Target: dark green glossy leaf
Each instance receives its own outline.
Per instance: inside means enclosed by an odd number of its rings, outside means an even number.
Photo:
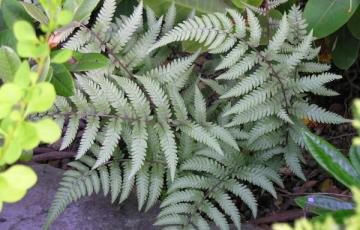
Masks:
[[[52,64],[53,74],[51,81],[55,88],[57,95],[66,97],[74,95],[75,89],[73,78],[71,74],[65,66],[61,64]]]
[[[33,156],[33,151],[31,150],[27,151],[23,151],[19,159],[20,161],[24,161],[27,162],[31,161],[31,160]]]
[[[6,46],[10,47],[15,50],[16,48],[16,39],[13,33],[10,29],[0,30],[0,46]],[[1,17],[0,19],[1,21]]]
[[[6,82],[10,81],[14,78],[15,74],[21,63],[20,59],[15,52],[15,51],[8,47],[4,47],[6,46],[0,48],[0,79],[1,79]]]
[[[351,0],[353,1],[345,0],[309,0],[306,5],[304,11],[304,16],[307,21],[309,28],[314,30],[314,35],[318,38],[322,38],[331,34],[338,30],[341,27],[350,19],[356,10],[360,2],[360,0]],[[352,5],[349,4],[352,2]]]
[[[138,5],[138,2],[133,0],[117,0],[118,7],[117,7],[116,11],[116,15],[124,15],[128,16],[132,14],[133,13],[133,9]]]
[[[278,6],[276,9],[283,13],[289,11],[293,5],[295,5],[297,2],[297,0],[288,0],[288,1]]]
[[[42,9],[38,7],[33,4],[29,3],[21,2],[21,3],[28,14],[37,21],[43,24],[47,24],[48,22],[48,18],[45,14],[43,10],[44,9]]]
[[[64,64],[71,72],[77,72],[88,71],[98,69],[104,67],[110,63],[109,59],[103,55],[98,53],[84,53],[74,52],[73,55],[72,61],[70,64],[69,62]]]
[[[350,149],[350,150],[349,154],[350,160],[357,173],[359,178],[360,178],[360,146],[357,146],[353,145]]]
[[[357,186],[360,187],[360,181],[357,177],[355,170],[348,160],[342,153],[333,146],[321,138],[315,135],[308,132],[304,132],[304,139],[307,147],[312,155],[319,164],[339,181],[349,188],[353,186]]]
[[[347,26],[349,30],[355,38],[360,39],[360,7],[358,7],[358,8],[347,24]]]
[[[199,43],[195,41],[185,41],[180,44],[182,44],[182,48],[184,52],[194,53],[195,52],[200,49],[200,50],[205,51],[207,50],[207,48],[203,46],[205,45]]]
[[[306,210],[320,215],[325,213],[342,210],[352,210],[355,208],[355,204],[351,202],[347,202],[330,196],[318,195],[309,195],[307,196],[298,197],[294,200],[297,204],[297,205]]]
[[[12,28],[14,23],[19,20],[23,20],[31,22],[31,18],[27,13],[19,1],[13,0],[3,0],[0,8],[2,12],[3,16],[3,19],[8,28]]]
[[[360,40],[357,39],[353,37],[346,27],[344,27],[337,33],[337,37],[335,41],[335,48],[332,53],[333,59],[334,64],[339,68],[345,70],[351,67],[355,62],[357,60],[360,47]]]
[[[2,31],[6,29],[7,29],[7,27],[3,19],[3,17],[1,9],[0,10],[0,31]],[[1,0],[0,1],[0,8],[1,6]]]

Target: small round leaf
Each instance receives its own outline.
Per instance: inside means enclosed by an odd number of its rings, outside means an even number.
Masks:
[[[35,88],[32,92],[28,107],[26,114],[36,113],[40,112],[44,112],[51,108],[56,98],[56,93],[54,88],[52,84],[47,82],[43,82],[38,84],[37,84]]]
[[[40,140],[46,143],[52,143],[58,140],[61,136],[61,130],[57,124],[52,120],[48,118],[44,118],[46,119],[43,119],[38,122],[34,123],[35,127],[36,126],[38,134],[40,138]]]
[[[37,43],[38,41],[35,31],[30,23],[25,21],[19,21],[14,24],[14,34],[17,40],[21,42],[26,42]]]
[[[68,49],[65,49],[61,50],[54,55],[51,60],[52,63],[60,64],[65,62],[69,60],[70,59],[72,55],[72,51]]]

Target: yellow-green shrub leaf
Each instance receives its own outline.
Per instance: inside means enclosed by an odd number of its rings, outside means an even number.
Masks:
[[[16,140],[11,140],[11,141],[7,147],[8,148],[4,149],[3,155],[3,159],[5,163],[9,164],[13,164],[14,163],[20,158],[21,154],[22,151],[21,146]]]
[[[30,42],[18,42],[16,46],[17,52],[19,56],[24,57],[33,57],[35,52],[36,52],[36,45],[34,43]]]
[[[66,25],[70,23],[72,21],[73,17],[73,13],[70,11],[66,10],[62,10],[59,14],[58,16],[58,20],[57,22],[61,25]]]
[[[34,171],[30,167],[22,165],[15,165],[8,169],[4,172],[0,173],[0,203],[5,202],[11,203],[16,202],[23,198],[26,194],[27,190],[34,186],[37,180],[37,177]]]
[[[30,150],[34,148],[40,143],[40,139],[39,135],[37,131],[37,127],[32,123],[31,122],[23,121],[17,130],[13,141],[17,140],[16,141],[19,145],[20,143],[21,148],[26,150]]]
[[[36,46],[34,50],[34,52],[32,56],[28,56],[31,57],[41,57],[48,56],[50,53],[50,49],[48,45],[49,44],[43,43],[41,43],[37,45]]]
[[[14,34],[17,40],[21,42],[30,42],[34,43],[38,42],[38,38],[37,37],[34,29],[30,23],[26,21],[19,21],[15,23],[14,26],[13,31],[14,29]]]
[[[22,87],[25,87],[29,85],[31,80],[30,79],[30,67],[27,61],[24,61],[20,66],[17,71],[14,78],[14,83]]]
[[[16,202],[23,198],[25,196],[26,192],[26,190],[21,190],[15,189],[8,184],[6,179],[0,174],[0,202],[6,202],[11,203]]]
[[[10,113],[12,108],[12,105],[10,104],[2,104],[0,101],[0,119],[7,117]]]
[[[55,52],[53,52],[54,54],[52,58],[51,59],[51,63],[54,63],[59,64],[63,63],[67,61],[71,58],[72,54],[72,50],[66,49],[62,49],[62,50]]]
[[[61,131],[58,125],[52,120],[48,118],[44,118],[46,119],[43,119],[38,122],[34,123],[35,127],[36,125],[37,132],[39,136],[40,140],[46,143],[52,143],[56,141],[60,138],[61,135]]]
[[[33,91],[31,92],[31,96],[26,114],[36,113],[40,112],[44,112],[50,109],[56,98],[56,95],[54,87],[51,83],[46,82],[42,82],[42,83],[37,84]]]
[[[318,222],[322,223],[326,222],[327,219],[334,219],[335,222],[339,225],[344,225],[346,221],[350,218],[355,214],[354,210],[341,210],[337,211],[331,211],[323,214],[319,216],[317,216],[313,218],[312,219],[313,222]],[[326,226],[321,225],[324,227]]]
[[[2,104],[6,104],[13,105],[19,101],[22,97],[24,93],[23,92],[21,88],[17,85],[13,83],[7,83],[0,87],[0,103]]]
[[[30,167],[23,165],[14,165],[8,169],[4,172],[0,174],[7,182],[7,184],[11,186],[13,188],[22,190],[26,190],[34,186],[37,181],[37,177],[35,173]]]

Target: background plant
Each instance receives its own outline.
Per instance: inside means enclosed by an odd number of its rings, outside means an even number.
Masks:
[[[48,16],[48,20],[41,25],[41,29],[45,34],[38,37],[35,32],[32,25],[25,21],[7,21],[8,25],[13,26],[12,32],[17,41],[16,46],[17,54],[10,47],[2,46],[0,49],[0,58],[1,72],[0,77],[3,82],[0,89],[0,120],[0,134],[1,138],[0,159],[0,207],[1,210],[3,202],[15,202],[21,199],[26,193],[36,182],[36,175],[28,166],[20,165],[11,166],[24,155],[23,159],[30,157],[23,151],[29,151],[36,147],[40,142],[51,143],[57,140],[61,134],[61,130],[55,122],[48,118],[44,118],[34,121],[29,118],[32,115],[45,112],[52,107],[56,97],[55,89],[52,84],[44,81],[49,78],[49,63],[63,63],[71,56],[72,52],[68,50],[63,50],[56,53],[50,60],[51,48],[48,43],[49,38],[52,32],[60,26],[65,25],[71,21],[72,15],[69,11],[61,10],[61,1],[55,0],[50,1],[40,1]],[[30,58],[34,61],[34,65],[30,66],[29,61]],[[13,4],[8,1],[3,1],[2,4],[9,4]],[[26,59],[21,62],[19,56]],[[11,6],[17,6],[16,3]]]
[[[359,8],[360,1],[356,0],[337,1],[335,0],[308,0],[305,6],[304,16],[309,24],[309,27],[314,30],[314,34],[318,39],[322,38],[329,37],[329,45],[334,64],[341,69],[347,69],[354,64],[358,57],[360,45],[360,30],[358,24],[360,20],[360,6]]]

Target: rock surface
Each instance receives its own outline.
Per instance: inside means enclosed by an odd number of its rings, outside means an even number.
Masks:
[[[93,230],[146,229],[156,229],[151,226],[158,211],[154,208],[146,213],[139,213],[137,210],[137,203],[135,198],[131,198],[121,206],[111,205],[109,199],[99,195],[82,199],[79,201],[69,206],[53,225],[51,230]],[[30,190],[24,199],[17,203],[13,204],[5,204],[3,210],[0,214],[0,230],[41,230],[43,224],[46,220],[47,212],[50,206],[55,193],[58,187],[58,183],[61,179],[63,171],[59,169],[46,165],[35,165],[34,168],[38,176],[38,182],[36,186]]]
[[[149,230],[156,229],[152,225],[159,210],[158,207],[154,208],[146,213],[139,213],[137,209],[137,199],[133,197],[119,207],[115,205],[110,204],[109,198],[104,198],[102,195],[92,196],[93,197],[84,198],[69,206],[66,210],[56,221],[51,228],[51,230],[136,230]],[[1,213],[0,211],[0,230],[41,230],[44,222],[46,221],[47,213],[57,188],[62,176],[63,170],[58,169],[47,165],[32,165],[38,176],[38,184],[28,192],[24,199],[17,203],[13,204],[5,204]],[[243,230],[255,230],[259,228],[243,224],[242,227]]]

